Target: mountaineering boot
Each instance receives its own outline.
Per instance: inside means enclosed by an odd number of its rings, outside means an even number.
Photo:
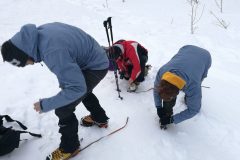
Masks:
[[[84,116],[86,117],[81,118],[81,122],[79,123],[83,126],[88,127],[95,125],[99,127],[100,128],[107,128],[108,126],[108,121],[104,122],[98,122],[94,121],[91,115],[87,115],[89,116]]]
[[[51,154],[47,156],[46,160],[67,160],[73,157],[79,153],[81,151],[78,149],[77,148],[74,152],[70,153],[66,153],[61,149],[57,148],[59,149],[57,149],[51,153]]]

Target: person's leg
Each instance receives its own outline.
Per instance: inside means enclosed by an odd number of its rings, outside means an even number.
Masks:
[[[92,93],[89,93],[83,101],[82,101],[87,110],[89,111],[94,121],[98,122],[99,123],[104,123],[109,119],[106,115],[106,114],[104,110],[101,106],[99,102],[99,101],[95,95],[91,92]]]
[[[132,65],[128,65],[127,67],[126,65],[126,71],[127,73],[126,72],[124,76],[125,80],[129,80],[132,72],[133,66]]]
[[[60,128],[59,127],[59,132],[61,135],[61,141],[59,147],[57,149],[47,156],[46,160],[49,160],[68,159],[73,156],[77,154],[79,152],[80,144],[78,137],[78,121],[74,113],[75,109],[76,106],[80,103],[81,99],[78,100],[70,104],[57,109],[55,109],[55,113],[58,117],[59,118],[59,122],[58,124]]]
[[[99,123],[105,123],[109,119],[106,114],[104,110],[101,106],[98,99],[92,92],[92,91],[97,85],[105,76],[107,72],[107,70],[89,70],[87,71],[83,71],[84,76],[87,84],[87,88],[88,92],[84,97],[82,101],[87,110],[90,112],[91,118],[95,121]]]
[[[140,62],[141,72],[135,81],[135,82],[139,82],[139,83],[144,81],[145,80],[144,76],[145,78],[145,68],[147,60],[147,57],[144,55],[143,54],[140,58]]]
[[[140,61],[141,72],[135,81],[141,83],[139,82],[143,82],[145,80],[144,76],[145,78],[145,67],[148,60],[148,56],[147,55],[146,50],[139,45],[138,46],[137,48],[138,54]]]
[[[61,141],[59,146],[59,150],[60,149],[67,153],[71,153],[73,152],[80,147],[80,143],[78,137],[78,121],[75,115],[74,110],[75,112],[75,107],[80,103],[81,99],[78,100],[66,106],[64,106],[55,110],[55,114],[57,115],[59,119],[59,124],[58,122],[59,128],[60,126],[59,132],[61,135]]]

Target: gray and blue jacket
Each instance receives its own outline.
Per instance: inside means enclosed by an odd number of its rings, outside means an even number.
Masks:
[[[57,77],[61,90],[58,94],[52,97],[48,98],[41,99],[42,111],[45,112],[61,107],[65,106],[78,99],[82,97],[86,93],[87,89],[85,80],[82,71],[85,70],[102,70],[108,68],[109,62],[107,56],[101,46],[89,35],[80,29],[76,27],[61,23],[50,23],[37,27],[32,24],[28,24],[23,26],[20,31],[11,38],[11,42],[17,47],[33,58],[35,62],[39,62],[43,61],[47,66]]]
[[[158,72],[154,84],[154,88],[159,88],[158,87],[162,78],[163,74],[167,72],[170,72],[176,75],[185,81],[185,85],[182,89],[186,96],[187,109],[181,112],[174,115],[173,118],[173,122],[176,124],[181,122],[192,117],[198,113],[201,107],[202,92],[201,91],[201,84],[204,78],[207,77],[208,70],[211,65],[211,57],[210,53],[206,50],[192,45],[188,45],[181,48],[175,56],[166,64],[161,67]],[[154,89],[154,99],[156,107],[162,107],[162,100],[159,94],[156,89]]]

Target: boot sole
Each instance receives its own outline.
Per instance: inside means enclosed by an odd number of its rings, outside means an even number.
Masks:
[[[81,122],[80,125],[84,127],[88,127],[97,126],[100,128],[108,128],[108,124],[100,125],[102,124],[92,123],[85,123]]]
[[[95,124],[89,123],[80,123],[80,125],[86,127],[90,127],[94,125]]]

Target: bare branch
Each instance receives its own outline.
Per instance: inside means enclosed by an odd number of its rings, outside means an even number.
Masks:
[[[223,0],[220,0],[220,3],[218,3],[218,0],[215,0],[215,2],[218,8],[219,8],[221,13],[223,13]]]
[[[200,21],[201,18],[203,14],[205,7],[205,6],[204,4],[201,14],[195,22],[195,24]]]
[[[197,13],[197,11],[199,7],[200,3],[200,1],[198,0],[187,0],[191,6],[191,34],[194,34],[194,32],[197,27],[195,26],[200,20],[203,14],[205,6],[204,5],[200,16],[197,16],[198,11]]]
[[[223,0],[221,0],[221,14],[223,11]]]
[[[227,29],[230,24],[231,23],[227,23],[222,19],[218,18],[211,10],[210,13],[211,14],[217,19],[218,23],[217,25],[225,29]]]
[[[106,0],[106,6],[108,9],[108,0]]]
[[[219,7],[220,9],[220,6],[217,0],[215,0],[215,2],[218,8]]]

